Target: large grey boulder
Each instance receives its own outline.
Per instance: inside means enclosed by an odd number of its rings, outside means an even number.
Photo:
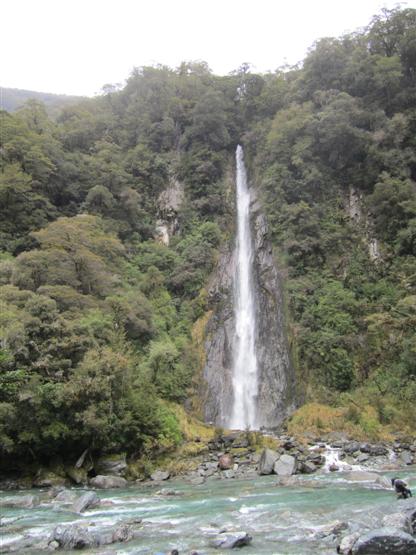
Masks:
[[[170,476],[170,473],[167,471],[157,470],[156,471],[152,473],[150,477],[152,481],[158,481],[156,482],[168,480]]]
[[[351,441],[343,446],[343,450],[346,454],[350,454],[351,455],[356,452],[360,450],[360,443],[359,443],[355,441]]]
[[[309,474],[314,473],[317,469],[316,465],[311,461],[307,460],[306,461],[302,461],[300,468],[300,472],[304,474]]]
[[[56,542],[61,549],[73,549],[78,550],[112,544],[118,542],[127,542],[134,538],[134,530],[129,524],[122,524],[114,528],[106,528],[99,530],[92,530],[85,526],[75,524],[73,525],[58,525],[53,531],[49,539],[49,546]]]
[[[410,517],[407,514],[398,512],[399,513],[394,513],[387,515],[383,517],[382,522],[383,527],[390,527],[398,529],[410,534],[412,533],[412,529]]]
[[[100,500],[95,492],[87,492],[82,495],[75,501],[71,507],[71,510],[77,513],[81,513],[85,510],[89,508],[98,506],[100,504]]]
[[[127,486],[127,480],[121,477],[115,476],[107,476],[99,475],[90,479],[89,482],[90,486],[102,489],[122,488]]]
[[[23,496],[6,497],[0,500],[0,507],[15,508],[32,508],[39,504],[39,500],[37,496],[31,495],[27,495]]]
[[[386,522],[392,522],[391,526],[394,526],[402,529],[416,536],[416,498],[412,497],[405,500],[401,500],[397,502],[397,512],[390,515],[385,516],[383,519],[383,523],[386,527]]]
[[[272,474],[273,470],[274,464],[279,457],[279,455],[277,452],[267,448],[265,448],[262,453],[260,459],[258,469],[260,475],[267,475]]]
[[[295,473],[296,469],[296,458],[293,456],[284,454],[275,462],[273,467],[274,473],[280,476],[290,476]]]
[[[250,544],[253,538],[245,532],[234,532],[232,533],[222,533],[217,536],[214,539],[210,540],[210,546],[215,548],[224,549],[229,549],[233,548],[242,547]]]
[[[131,526],[127,524],[121,524],[113,531],[112,535],[112,539],[111,543],[120,542],[126,542],[131,540],[134,536],[134,532]]]
[[[63,489],[56,494],[53,499],[53,502],[56,502],[66,504],[70,504],[74,503],[77,498],[77,492],[66,489]]]
[[[353,544],[352,551],[352,555],[381,555],[385,554],[392,555],[416,555],[416,540],[408,533],[389,527],[385,527],[379,529],[373,530],[362,536]]]
[[[411,533],[416,536],[416,501],[411,500],[413,501],[413,506],[409,506],[409,507],[405,509],[405,513],[409,520],[411,529]]]
[[[372,456],[383,456],[388,454],[388,450],[385,446],[378,444],[373,444],[364,443],[360,444],[360,450],[362,453],[366,453]]]
[[[106,455],[102,456],[98,459],[94,465],[94,467],[98,475],[105,475],[124,476],[127,469],[126,456],[125,454],[115,454],[110,455]]]
[[[76,525],[68,525],[70,526],[59,525],[54,529],[50,538],[50,543],[57,542],[61,549],[81,549],[98,546],[98,540],[89,532],[87,528]]]

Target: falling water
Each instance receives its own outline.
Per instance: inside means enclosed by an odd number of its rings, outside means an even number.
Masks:
[[[236,429],[257,429],[256,407],[258,386],[257,379],[257,361],[255,347],[255,332],[256,328],[255,313],[255,301],[253,289],[252,268],[253,262],[252,241],[250,227],[250,193],[247,186],[247,179],[242,147],[238,145],[236,153],[236,160],[237,176],[236,181],[237,203],[237,231],[236,254],[236,270],[234,280],[235,336],[233,347],[233,388],[234,400],[229,427]]]

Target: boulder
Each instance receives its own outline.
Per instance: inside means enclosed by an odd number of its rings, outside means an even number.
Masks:
[[[372,456],[380,456],[387,455],[388,453],[388,449],[382,445],[376,445],[365,443],[361,444],[360,445],[360,450],[362,453],[366,453]]]
[[[156,471],[152,473],[150,477],[152,481],[158,481],[156,482],[168,480],[170,476],[170,473],[167,471],[157,470]]]
[[[253,538],[245,532],[236,532],[230,533],[226,532],[220,534],[210,541],[210,546],[215,548],[224,549],[229,549],[233,548],[242,547],[250,544]]]
[[[66,474],[74,483],[78,485],[81,484],[86,484],[88,481],[87,470],[84,468],[78,468],[74,466],[70,467],[66,467],[65,470]]]
[[[206,477],[208,477],[213,476],[216,472],[217,471],[216,468],[209,467],[207,468],[206,468],[203,475]]]
[[[273,469],[274,473],[280,476],[289,476],[295,473],[296,469],[296,458],[293,456],[284,454],[280,456],[280,457],[274,464]]]
[[[113,454],[101,456],[95,463],[94,467],[98,475],[103,475],[124,476],[127,470],[126,455],[124,454]]]
[[[306,474],[314,473],[317,469],[316,465],[311,461],[305,460],[307,461],[303,461],[300,466],[300,472]]]
[[[232,455],[228,454],[223,454],[225,455],[220,456],[218,462],[218,467],[222,470],[227,470],[232,468],[234,464],[234,460]]]
[[[398,529],[410,534],[414,533],[413,532],[412,527],[411,516],[405,513],[400,512],[394,513],[384,516],[382,520],[382,527],[389,527]]]
[[[21,496],[5,497],[1,499],[0,504],[1,507],[14,508],[32,508],[39,504],[39,500],[37,496],[31,495],[24,495],[26,496]]]
[[[76,500],[77,496],[76,492],[67,489],[63,489],[56,494],[53,499],[54,502],[64,503],[68,504],[72,503]]]
[[[408,517],[410,524],[411,529],[411,533],[416,536],[416,503],[414,500],[413,502],[413,506],[409,508],[405,509],[406,516]]]
[[[49,545],[56,541],[60,549],[73,549],[78,550],[112,544],[118,542],[127,542],[134,538],[134,531],[131,525],[123,523],[115,528],[109,528],[98,530],[89,529],[85,526],[75,524],[71,525],[58,525],[53,531],[49,540]]]
[[[358,539],[360,535],[357,531],[344,537],[337,548],[337,553],[344,555],[351,555],[353,546]]]
[[[259,461],[259,465],[258,470],[260,475],[267,475],[272,474],[274,465],[279,456],[277,452],[267,448],[265,448],[262,453]]]
[[[370,455],[366,453],[360,453],[357,458],[356,460],[358,463],[362,463],[368,461],[370,457]]]
[[[227,469],[229,470],[224,470],[221,475],[222,477],[227,479],[234,478],[235,478],[235,471],[232,469]]]
[[[95,537],[89,532],[87,528],[76,525],[68,525],[70,526],[59,525],[54,529],[50,538],[49,543],[56,542],[58,543],[61,549],[81,549],[98,546],[98,543]]]
[[[370,445],[369,450],[369,454],[372,456],[384,456],[388,455],[389,451],[388,450],[385,446],[381,445]]]
[[[112,534],[112,543],[119,542],[125,542],[129,541],[134,538],[134,533],[132,527],[127,524],[120,524]]]
[[[312,462],[313,464],[317,466],[321,466],[325,464],[325,458],[323,455],[319,454],[312,454],[307,457],[307,461]]]
[[[85,510],[91,507],[95,507],[100,504],[100,500],[95,492],[87,492],[79,497],[73,504],[70,509],[72,511],[77,513],[81,513]]]
[[[315,532],[315,536],[322,539],[327,537],[332,536],[338,537],[341,533],[349,529],[348,523],[337,520],[328,524],[318,527]]]
[[[345,453],[351,455],[356,452],[360,450],[360,444],[357,442],[355,440],[344,445],[343,450]]]
[[[408,451],[402,451],[400,454],[400,461],[406,465],[410,465],[413,463],[413,459],[412,454]]]
[[[390,527],[386,527],[371,531],[359,537],[352,547],[352,555],[380,555],[385,554],[416,555],[416,540],[408,533]]]
[[[102,489],[122,488],[127,486],[127,480],[121,477],[115,476],[107,476],[99,475],[90,479],[89,482],[90,486]]]

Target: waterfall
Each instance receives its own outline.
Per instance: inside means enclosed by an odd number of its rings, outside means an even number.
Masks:
[[[232,375],[233,393],[233,406],[229,426],[235,429],[258,429],[257,418],[258,370],[255,341],[256,333],[255,300],[253,285],[253,251],[250,224],[250,194],[247,184],[247,178],[242,148],[239,144],[236,151],[236,181],[237,215],[236,266],[233,288],[234,295],[235,333],[233,344],[233,353],[232,357],[233,365]]]

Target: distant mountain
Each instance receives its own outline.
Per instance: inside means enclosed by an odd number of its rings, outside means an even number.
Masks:
[[[65,105],[72,104],[80,101],[85,97],[56,94],[11,88],[0,87],[0,108],[9,112],[13,112],[22,106],[28,99],[35,99],[44,103],[51,114],[56,109],[62,108]]]

